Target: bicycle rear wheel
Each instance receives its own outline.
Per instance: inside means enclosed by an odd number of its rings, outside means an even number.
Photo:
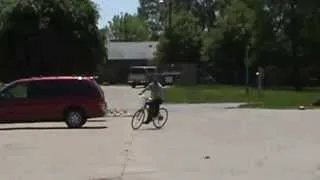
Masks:
[[[165,108],[160,108],[159,113],[159,117],[153,120],[153,124],[155,128],[156,127],[158,129],[159,129],[163,128],[166,124],[168,120],[168,110]]]
[[[135,130],[139,129],[142,125],[144,121],[145,117],[145,111],[142,109],[138,109],[140,110],[136,111],[132,118],[131,122],[131,126],[133,130]]]

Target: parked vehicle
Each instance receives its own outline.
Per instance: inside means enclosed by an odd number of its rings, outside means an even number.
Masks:
[[[171,85],[177,80],[180,75],[180,73],[178,72],[159,72],[156,66],[133,66],[130,68],[130,72],[128,78],[128,84],[133,88],[134,88],[139,85],[146,86],[148,85],[150,76],[156,76],[161,84],[164,85]]]
[[[146,86],[149,82],[149,76],[153,75],[157,73],[157,67],[155,66],[134,66],[130,67],[130,70],[128,78],[128,84],[133,88],[134,88],[139,85],[141,85]]]
[[[172,85],[176,82],[180,80],[179,79],[181,75],[181,73],[176,71],[173,71],[169,72],[162,72],[160,75],[161,78],[160,79],[161,84],[168,85]]]
[[[106,110],[106,103],[103,91],[102,90],[93,77],[90,77],[61,76],[57,77],[37,77],[18,80],[5,85],[0,90],[0,123],[23,122],[56,121],[64,121],[69,128],[80,128],[86,123],[88,118],[104,117]]]

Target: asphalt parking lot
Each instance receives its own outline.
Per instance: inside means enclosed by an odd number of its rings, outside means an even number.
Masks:
[[[315,180],[320,179],[320,131],[320,111],[309,111],[287,110],[282,111],[268,110],[228,109],[234,104],[204,104],[200,105],[166,105],[169,110],[169,122],[163,130],[153,130],[151,126],[138,131],[132,131],[130,125],[130,118],[116,117],[110,117],[91,120],[81,129],[66,129],[64,123],[0,124],[0,179],[11,180],[110,180],[185,180],[193,179],[206,180],[218,179],[223,180],[271,180]],[[125,86],[103,87],[110,107],[126,109],[132,113],[139,105],[138,91]]]

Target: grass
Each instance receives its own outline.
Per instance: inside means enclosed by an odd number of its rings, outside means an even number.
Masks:
[[[166,101],[170,103],[217,103],[238,102],[245,103],[254,104],[255,107],[262,108],[280,109],[291,108],[296,108],[302,105],[305,106],[309,106],[316,100],[320,98],[320,89],[307,89],[301,92],[297,92],[292,90],[270,89],[264,90],[262,96],[258,96],[258,94],[256,90],[251,89],[249,95],[246,95],[244,87],[235,86],[213,85],[207,86],[179,86],[170,88],[167,90],[167,94]]]

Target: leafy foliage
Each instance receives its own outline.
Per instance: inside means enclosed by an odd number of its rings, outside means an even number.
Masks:
[[[197,63],[200,57],[201,41],[201,30],[199,26],[199,21],[192,13],[188,12],[181,12],[176,15],[171,29],[165,32],[164,36],[160,39],[160,43],[158,48],[157,59],[162,63],[176,63],[180,62],[187,63]]]
[[[236,0],[232,0],[228,6],[224,9],[224,13],[217,17],[217,20],[215,24],[215,28],[211,29],[208,34],[205,38],[205,45],[203,48],[203,53],[209,57],[209,59],[215,59],[215,64],[219,66],[219,63],[223,67],[229,66],[229,68],[238,67],[242,65],[244,61],[245,51],[247,46],[254,46],[255,42],[254,41],[255,36],[254,31],[255,15],[253,10],[249,8],[247,4],[241,1]]]
[[[173,4],[173,10],[172,19],[175,19],[186,11],[190,13],[184,15],[186,19],[192,19],[189,17],[196,17],[200,29],[202,40],[200,53],[192,53],[193,55],[197,54],[198,57],[193,56],[194,62],[204,64],[208,67],[213,67],[216,77],[218,72],[225,72],[219,77],[227,82],[237,83],[241,82],[244,77],[244,65],[249,63],[251,70],[255,71],[258,66],[269,67],[276,67],[279,71],[283,70],[281,84],[290,84],[299,89],[304,86],[311,76],[320,78],[320,73],[318,55],[318,50],[320,47],[320,37],[318,32],[320,27],[319,14],[320,1],[314,0],[290,0],[286,1],[268,0],[187,0],[183,1],[171,0]],[[179,52],[189,54],[184,50],[186,49],[179,40],[183,41],[182,35],[189,39],[190,36],[199,37],[191,32],[198,32],[198,26],[195,31],[186,33],[188,28],[184,26],[181,27],[174,24],[171,33],[169,27],[161,39],[159,48],[162,52],[157,55],[164,63],[169,62],[179,62],[176,57]],[[158,14],[152,20],[157,23],[164,24],[169,20],[161,17],[169,17],[167,4],[170,0],[164,0],[165,8],[161,10],[161,5],[154,0],[140,0],[145,4],[149,4],[152,10],[145,13],[148,17],[152,14]],[[146,9],[144,5],[140,10]],[[191,59],[181,55],[185,59]],[[253,73],[251,77],[256,77]]]
[[[53,1],[43,0],[5,0],[0,2],[0,17],[1,21],[0,32],[0,63],[2,68],[0,71],[3,80],[27,76],[41,75],[68,74],[79,74],[94,73],[97,65],[105,60],[106,54],[105,45],[102,37],[96,25],[99,15],[95,4],[89,0],[57,0]]]
[[[167,16],[166,5],[159,0],[139,0],[140,4],[140,6],[138,9],[138,16],[144,21],[148,24],[151,30],[151,40],[158,40],[160,36],[159,35],[164,29],[165,24]]]
[[[126,14],[124,15],[118,15],[114,16],[112,22],[109,23],[108,30],[113,40],[130,41],[146,41],[150,39],[151,37],[151,30],[148,24],[144,21],[138,16],[136,15],[132,15]]]

